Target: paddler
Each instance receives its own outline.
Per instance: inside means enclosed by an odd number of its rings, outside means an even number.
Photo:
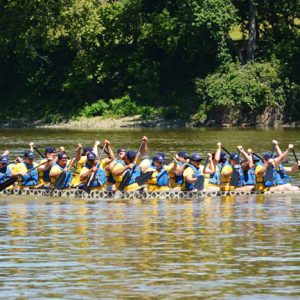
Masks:
[[[115,165],[112,171],[112,174],[114,178],[115,182],[115,186],[116,190],[118,190],[120,186],[124,179],[125,174],[129,171],[129,175],[127,175],[129,179],[125,186],[124,191],[134,191],[140,189],[140,187],[136,182],[136,177],[138,177],[141,173],[139,165],[136,162],[138,159],[139,154],[132,150],[130,150],[125,153],[125,155],[122,160],[118,161]]]
[[[164,157],[159,153],[157,153],[157,154],[153,156],[151,165],[149,167],[145,172],[152,172],[152,176],[151,177],[147,182],[147,191],[151,192],[160,191],[169,191],[169,176],[168,172],[164,167],[164,166],[166,162],[166,158]],[[176,162],[173,166],[174,170],[176,167]]]
[[[81,183],[79,187],[80,188],[81,188],[85,185],[89,185],[89,187],[93,190],[104,190],[107,181],[106,177],[106,173],[100,161],[97,160],[97,155],[93,152],[89,152],[87,155],[87,161],[83,167],[81,171],[80,176]]]
[[[72,175],[71,170],[74,165],[81,159],[81,153],[82,145],[78,144],[76,152],[76,157],[71,160],[69,159],[67,154],[65,152],[61,152],[58,154],[56,163],[53,165],[50,171],[51,187],[53,188],[56,181],[63,172],[65,173],[65,177],[64,180],[61,185],[60,189],[69,189],[71,186]]]
[[[56,161],[57,157],[56,150],[55,148],[51,146],[47,146],[45,149],[44,156],[45,158],[40,160],[39,163],[39,164],[47,161],[48,159],[49,161],[49,163],[41,166],[39,170],[39,188],[50,188],[51,181],[50,178],[50,171],[52,167]]]
[[[7,180],[11,177],[12,169],[14,165],[12,164],[10,164],[8,154],[10,152],[5,152],[6,155],[4,155],[0,156],[0,184]]]
[[[36,169],[34,169],[38,164],[34,162],[35,155],[33,154],[35,153],[30,150],[26,150],[24,153],[22,162],[18,163],[13,167],[12,168],[11,177],[18,176],[20,176],[19,183],[19,188],[22,189],[27,188],[31,188],[36,189],[38,186],[38,172],[42,171],[42,169],[43,165]],[[49,165],[51,161],[49,161],[45,163],[45,165]],[[30,170],[33,169],[32,171]]]
[[[95,147],[87,146],[83,147],[81,156],[79,160],[75,165],[75,171],[72,178],[71,183],[71,187],[73,188],[77,188],[80,184],[80,175],[83,165],[86,163],[87,159],[87,154],[90,152],[94,152],[97,156],[98,152],[98,148],[100,145],[101,144],[100,141],[95,141],[94,146]]]
[[[185,191],[190,191],[195,189],[195,184],[198,179],[199,181],[200,176],[204,176],[201,170],[201,163],[202,159],[199,153],[193,153],[190,157],[190,161],[185,169],[183,174],[184,180],[184,182],[182,186],[182,190]]]
[[[166,171],[169,173],[170,183],[170,188],[180,191],[183,183],[184,181],[183,173],[186,166],[189,161],[189,157],[187,152],[185,151],[179,151],[176,155],[173,162],[165,166]]]
[[[249,191],[250,187],[245,186],[244,175],[243,170],[240,163],[240,154],[236,153],[231,153],[229,157],[229,162],[225,162],[221,170],[221,188],[220,186],[221,191],[229,191],[233,190],[240,191]],[[238,146],[237,148],[240,152],[243,148],[242,146]],[[232,176],[235,176],[236,180],[232,181]]]

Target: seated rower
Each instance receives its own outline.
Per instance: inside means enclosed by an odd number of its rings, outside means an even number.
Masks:
[[[69,189],[71,186],[72,175],[71,170],[74,165],[75,164],[80,160],[81,154],[82,145],[78,144],[76,153],[76,157],[72,159],[73,160],[68,159],[68,155],[64,152],[61,152],[58,154],[56,163],[51,167],[50,173],[51,187],[54,188],[55,184],[55,183],[59,178],[59,176],[65,174],[64,180],[61,184],[60,189]]]
[[[242,154],[245,159],[241,161],[241,166],[243,174],[244,184],[244,185],[243,191],[245,191],[249,192],[255,190],[256,178],[254,165],[252,159],[252,149],[248,149],[247,151],[244,150],[242,146],[238,146],[237,149],[238,150],[240,154]]]
[[[20,189],[29,188],[34,188],[34,189],[38,187],[38,172],[42,170],[42,166],[37,168],[35,167],[39,166],[34,161],[35,156],[33,152],[29,150],[27,150],[26,152],[25,150],[23,157],[23,161],[19,163],[12,167],[11,177],[18,176],[20,177],[19,182],[19,187]],[[49,165],[51,161],[47,161],[44,165]]]
[[[165,162],[166,164],[166,159],[161,155],[157,153],[152,159],[152,163],[150,166],[145,172],[152,172],[152,176],[151,177],[147,182],[147,191],[151,192],[160,191],[169,191],[169,176],[167,171],[164,167]],[[174,168],[177,167],[175,163]]]
[[[239,162],[240,162],[239,154],[235,153],[231,153],[229,157],[229,162],[226,162],[223,166],[221,172],[221,188],[220,186],[221,191],[229,191],[233,190],[238,191],[249,191],[249,187],[245,186],[243,170]]]
[[[48,160],[49,160],[49,164],[42,165],[39,171],[39,182],[38,187],[41,188],[50,188],[51,181],[50,178],[50,171],[52,167],[56,161],[57,157],[56,154],[56,150],[54,147],[48,146],[47,146],[44,153],[45,158],[39,161],[39,163],[42,163],[47,161]]]
[[[87,160],[87,155],[89,152],[93,152],[97,155],[98,148],[101,143],[99,142],[101,141],[95,141],[94,145],[93,147],[89,146],[87,146],[82,149],[82,153],[80,157],[80,158],[75,165],[75,171],[72,178],[71,185],[72,188],[77,188],[80,184],[80,174],[83,167]]]
[[[116,183],[115,186],[117,191],[118,190],[119,190],[121,184],[125,185],[124,190],[125,191],[134,191],[140,189],[140,187],[136,182],[136,177],[137,177],[141,174],[140,169],[136,162],[138,159],[139,154],[134,151],[130,150],[125,153],[125,154],[124,158],[116,163],[112,171],[112,174]],[[124,176],[129,172],[128,175]],[[127,182],[123,181],[126,180]]]
[[[81,183],[79,187],[80,188],[85,187],[83,186],[88,186],[93,190],[103,190],[105,189],[105,185],[107,181],[106,177],[105,170],[101,165],[101,161],[97,161],[97,157],[95,153],[90,151],[87,155],[87,161],[81,171],[80,176]]]
[[[290,183],[291,179],[289,175],[288,177],[288,173],[295,172],[299,169],[297,163],[290,167],[285,167],[284,168],[283,163],[287,158],[290,150],[294,148],[294,144],[290,144],[285,152],[282,152],[279,146],[279,144],[277,140],[273,140],[272,142],[277,153],[276,158],[278,158],[278,162],[275,167],[274,180],[275,185],[280,186],[282,190],[287,191],[294,191],[300,189],[296,186],[294,186]]]
[[[226,162],[227,161],[226,156],[227,156],[225,152],[222,151],[222,145],[220,142],[217,144],[218,148],[217,150],[212,156],[212,158],[214,166],[214,171],[211,175],[210,173],[210,178],[207,187],[208,190],[209,188],[209,191],[218,191],[220,190],[221,180],[221,171],[223,166]]]
[[[180,191],[184,180],[183,173],[186,166],[188,162],[189,161],[187,152],[183,151],[179,151],[176,155],[175,157],[175,161],[168,164],[165,168],[169,174],[170,182],[170,186],[172,189]],[[174,167],[175,163],[177,165]]]
[[[116,183],[112,173],[112,171],[116,165],[118,163],[122,163],[125,157],[126,151],[124,148],[121,147],[117,149],[117,152],[116,159],[113,159],[109,164],[107,169],[109,174],[107,176],[107,180],[108,190],[114,191],[116,190],[115,183]]]
[[[7,155],[9,154],[2,156],[0,158],[0,184],[7,180],[11,177],[12,169],[14,165],[9,163],[9,159]],[[11,189],[14,186],[10,186]],[[7,153],[6,151],[5,155]]]
[[[200,155],[197,153],[193,153],[190,158],[190,161],[187,166],[183,173],[184,181],[183,185],[182,186],[182,190],[185,191],[198,190],[196,189],[195,188],[195,183],[200,180],[201,180],[200,177],[203,177],[203,188],[204,186],[204,176],[201,170],[201,163],[202,159]]]

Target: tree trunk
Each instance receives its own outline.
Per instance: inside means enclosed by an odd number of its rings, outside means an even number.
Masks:
[[[249,0],[249,40],[247,52],[247,61],[251,61],[254,60],[255,49],[256,39],[256,11],[255,7],[254,0]]]

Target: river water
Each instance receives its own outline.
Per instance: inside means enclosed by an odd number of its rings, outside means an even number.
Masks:
[[[283,196],[209,197],[189,201],[169,200],[133,200],[120,202],[62,198],[0,197],[0,299],[7,299],[200,299],[300,299],[300,201],[299,196]],[[140,137],[145,134],[149,137],[149,149],[151,154],[156,151],[165,151],[171,156],[176,150],[199,151],[204,154],[209,150],[214,150],[216,142],[221,141],[231,150],[239,143],[260,153],[271,148],[271,139],[278,139],[285,148],[289,142],[300,146],[299,131],[295,130],[174,130],[142,130],[70,131],[37,129],[33,130],[1,130],[0,149],[10,148],[12,155],[20,155],[28,142],[33,141],[43,149],[46,145],[65,146],[70,154],[74,151],[74,145],[81,141],[84,145],[90,144],[96,139],[110,138],[114,149],[122,145],[129,149],[137,149]],[[299,175],[295,174],[294,182],[299,184]],[[291,155],[288,165],[294,161]]]

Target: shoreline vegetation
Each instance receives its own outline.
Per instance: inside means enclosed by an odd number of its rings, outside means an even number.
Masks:
[[[244,126],[263,127],[294,126],[300,119],[300,6],[296,0],[196,0],[176,1],[172,0],[152,1],[131,0],[121,1],[68,0],[54,1],[13,1],[4,2],[0,20],[0,79],[0,127],[34,127],[38,126],[59,127],[84,127],[105,125],[111,127],[155,127]],[[123,120],[119,125],[117,119]]]
[[[277,128],[300,128],[300,122],[280,123],[282,122],[274,123],[271,127],[268,123],[267,125],[259,124],[255,125],[251,124],[240,124],[236,125],[228,123],[216,124],[212,123],[206,124],[201,124],[181,119],[175,120],[166,119],[160,116],[155,116],[152,118],[145,118],[141,115],[132,115],[134,116],[120,117],[80,117],[64,122],[60,122],[52,124],[46,123],[40,121],[30,122],[24,120],[5,122],[0,122],[0,128],[14,129],[17,128],[33,128],[66,129],[110,129],[133,128],[199,128],[203,127],[212,128]]]

